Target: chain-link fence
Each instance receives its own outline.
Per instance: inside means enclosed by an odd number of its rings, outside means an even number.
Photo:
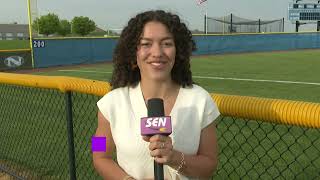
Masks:
[[[1,84],[0,87],[0,150],[0,170],[16,178],[27,179],[70,179],[70,151],[68,141],[68,137],[67,114],[66,105],[67,107],[67,95],[56,90],[48,89],[43,89]],[[72,94],[73,135],[75,163],[75,171],[77,179],[100,179],[94,170],[92,164],[90,140],[95,131],[97,124],[96,116],[97,112],[95,104],[99,98],[98,96],[76,93]]]
[[[225,117],[218,121],[217,127],[218,131],[219,155],[219,166],[214,179],[299,179],[303,180],[320,179],[320,129],[313,129],[294,126],[274,124],[251,120],[244,119],[240,119],[233,117]]]
[[[69,176],[68,157],[68,152],[65,103],[63,94],[56,90],[42,89],[0,84],[0,91],[0,165],[3,171],[28,179],[65,179]]]
[[[37,88],[0,84],[0,174],[4,173],[13,178],[22,179],[101,179],[93,168],[91,153],[91,137],[94,133],[97,125],[96,116],[97,112],[96,103],[100,97],[83,93],[63,93],[57,90]],[[217,121],[219,152],[219,164],[214,179],[320,179],[320,129],[303,128],[296,126],[282,125],[232,117],[224,117]],[[72,114],[66,110],[72,105]]]

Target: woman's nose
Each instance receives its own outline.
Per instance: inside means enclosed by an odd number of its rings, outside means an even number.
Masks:
[[[153,57],[161,57],[162,53],[162,49],[160,45],[158,44],[153,44],[152,49],[151,47],[151,52]]]

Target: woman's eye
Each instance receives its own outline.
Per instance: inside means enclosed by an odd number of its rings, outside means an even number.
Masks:
[[[140,46],[144,47],[148,47],[151,46],[151,43],[140,43]]]
[[[171,42],[165,42],[164,41],[163,46],[168,47],[174,46],[173,45],[173,43]]]

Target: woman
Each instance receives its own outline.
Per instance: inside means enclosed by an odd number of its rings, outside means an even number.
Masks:
[[[191,32],[187,28],[185,24],[181,22],[178,16],[161,10],[144,12],[137,15],[129,21],[127,26],[123,30],[114,53],[114,70],[111,83],[114,89],[104,96],[97,104],[99,109],[98,116],[98,127],[96,131],[96,136],[105,136],[107,140],[107,153],[93,153],[93,159],[94,165],[99,174],[106,179],[153,179],[153,161],[164,164],[164,173],[165,179],[207,179],[211,177],[217,166],[217,148],[216,131],[214,121],[220,114],[215,104],[212,100],[208,92],[193,83],[190,67],[190,56],[195,47]],[[151,98],[163,98],[165,115],[172,117],[172,134],[168,136],[155,135],[151,137],[140,137],[140,118],[147,116],[146,102]],[[117,163],[112,160],[112,153],[116,149]]]

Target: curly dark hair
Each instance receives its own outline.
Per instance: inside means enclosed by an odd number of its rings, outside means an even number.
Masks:
[[[121,34],[114,52],[113,57],[114,70],[113,71],[111,83],[113,89],[120,87],[130,86],[135,87],[141,79],[139,68],[131,68],[137,64],[136,53],[137,49],[145,24],[151,21],[159,22],[165,25],[173,36],[176,49],[175,63],[171,72],[171,77],[174,82],[184,87],[187,86],[192,86],[193,82],[190,67],[190,58],[192,51],[196,50],[196,45],[192,38],[192,34],[185,24],[180,20],[179,16],[162,10],[155,10],[151,11],[148,11],[138,14],[130,20],[127,25],[123,30]]]

